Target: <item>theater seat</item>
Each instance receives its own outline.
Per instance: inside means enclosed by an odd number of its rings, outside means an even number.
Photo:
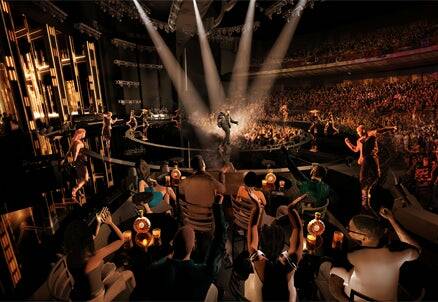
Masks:
[[[62,255],[58,255],[61,257],[52,269],[49,275],[47,282],[48,289],[51,297],[52,298],[58,301],[70,301],[70,293],[73,288],[74,284],[73,277],[68,270],[66,256]]]

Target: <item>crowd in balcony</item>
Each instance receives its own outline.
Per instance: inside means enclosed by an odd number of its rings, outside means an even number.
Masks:
[[[438,44],[438,23],[434,20],[420,20],[404,24],[400,24],[370,29],[362,31],[353,31],[341,32],[336,35],[330,34],[323,36],[313,37],[313,39],[296,37],[282,62],[282,66],[286,68],[310,65],[325,64],[358,59],[365,58],[377,57],[401,51],[426,47]],[[253,65],[257,65],[263,62],[263,58],[256,58]]]

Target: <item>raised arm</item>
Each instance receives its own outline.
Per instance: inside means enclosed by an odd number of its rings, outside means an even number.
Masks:
[[[169,196],[171,200],[176,201],[176,195],[174,191],[171,187],[166,187],[166,192]]]
[[[358,152],[360,151],[358,147],[357,149],[357,146],[352,144],[348,138],[345,138],[345,143],[350,150],[354,152]]]
[[[299,181],[306,181],[310,179],[300,171],[293,160],[291,156],[286,148],[282,147],[281,149],[286,157],[288,168],[291,174]]]
[[[233,120],[231,116],[230,117],[230,122],[236,124],[238,124],[238,121]]]
[[[247,233],[247,245],[249,254],[251,255],[258,250],[259,240],[258,227],[260,216],[260,207],[255,201],[254,204],[254,208],[251,213],[251,215],[249,221]]]
[[[389,209],[385,208],[381,208],[380,213],[381,216],[388,220],[388,221],[391,225],[395,231],[400,240],[401,241],[415,247],[420,251],[421,251],[421,247],[420,246],[407,232],[402,229],[394,217],[392,212]]]
[[[146,188],[148,188],[149,187],[146,181],[142,180],[140,180],[139,185],[139,192],[142,193],[140,192],[145,192]]]
[[[302,222],[298,213],[296,209],[296,203],[292,202],[288,207],[288,215],[291,226],[291,234],[288,255],[290,257],[295,254],[298,263],[301,260],[303,252],[303,229]]]
[[[102,259],[116,251],[123,245],[124,241],[123,234],[120,230],[114,223],[112,220],[111,214],[109,212],[107,208],[104,214],[103,213],[102,219],[103,223],[107,224],[110,228],[112,228],[119,238],[119,240],[117,240],[96,251],[96,255],[95,256],[100,258]]]
[[[225,174],[222,170],[219,174],[219,177],[220,181],[212,177],[211,178],[213,181],[214,185],[214,189],[220,194],[224,194],[226,190],[225,185]]]
[[[93,239],[95,239],[99,233],[102,222],[103,215],[105,212],[105,208],[102,209],[102,210],[97,213],[96,214],[96,221],[97,221],[95,233],[93,236]]]
[[[389,126],[391,127],[386,127],[373,130],[369,131],[368,130],[368,135],[371,136],[376,136],[376,135],[391,131],[396,131],[397,129],[397,127],[395,126]]]
[[[220,262],[225,254],[225,246],[227,238],[227,225],[225,221],[223,209],[222,205],[223,199],[223,195],[215,192],[215,200],[213,206],[213,213],[215,222],[215,226],[214,237],[209,248],[206,261],[206,265],[207,273],[209,277],[214,279],[218,272],[220,266]]]

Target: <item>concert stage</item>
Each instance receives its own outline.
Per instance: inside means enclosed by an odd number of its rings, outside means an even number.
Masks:
[[[306,132],[307,123],[289,122],[286,126],[298,133],[295,135],[291,135],[287,140],[283,140],[279,143],[267,142],[268,140],[259,138],[260,142],[256,141],[257,145],[248,145],[243,143],[245,130],[237,129],[234,135],[232,131],[232,140],[230,145],[224,154],[220,154],[219,149],[223,141],[224,134],[217,126],[211,125],[209,129],[201,128],[192,125],[188,123],[183,123],[181,128],[176,128],[171,124],[162,124],[150,127],[148,131],[148,140],[141,139],[141,132],[137,130],[133,132],[128,131],[124,134],[126,139],[129,143],[124,145],[124,149],[117,153],[134,159],[136,155],[151,158],[158,162],[163,161],[167,161],[171,158],[182,158],[187,167],[190,158],[197,154],[201,154],[205,158],[209,168],[217,168],[221,166],[224,160],[233,162],[236,168],[241,169],[258,169],[269,166],[272,168],[284,167],[284,163],[280,159],[279,151],[281,147],[297,151],[303,147],[308,145],[312,138],[310,134]],[[271,121],[270,124],[280,127],[285,126],[285,122],[275,121]],[[118,136],[123,135],[120,130]],[[116,145],[121,145],[116,142]]]

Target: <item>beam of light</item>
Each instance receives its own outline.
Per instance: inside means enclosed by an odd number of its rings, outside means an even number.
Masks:
[[[246,15],[244,27],[240,41],[238,51],[235,59],[228,95],[232,103],[233,102],[238,102],[238,99],[246,94],[248,79],[248,73],[250,61],[252,41],[254,19],[255,9],[255,4],[256,0],[250,0],[247,13]]]
[[[202,58],[207,88],[209,98],[210,102],[210,108],[212,112],[215,112],[221,105],[225,100],[225,94],[211,50],[199,10],[197,5],[196,0],[193,0],[194,11],[195,11],[198,34]]]
[[[295,8],[281,32],[274,45],[263,63],[258,75],[255,79],[249,92],[249,102],[256,102],[265,99],[267,95],[268,95],[277,76],[276,74],[270,74],[268,70],[274,70],[281,67],[281,63],[285,56],[294,34],[301,17],[302,12],[307,4],[308,0],[299,0]]]
[[[155,28],[153,24],[137,0],[133,0],[133,1],[148,32],[156,48],[158,54],[165,67],[172,82],[183,104],[190,122],[196,121],[199,116],[206,116],[208,112],[207,108],[200,97],[190,80],[183,81],[185,74],[180,65]],[[187,82],[187,92],[185,88]]]

